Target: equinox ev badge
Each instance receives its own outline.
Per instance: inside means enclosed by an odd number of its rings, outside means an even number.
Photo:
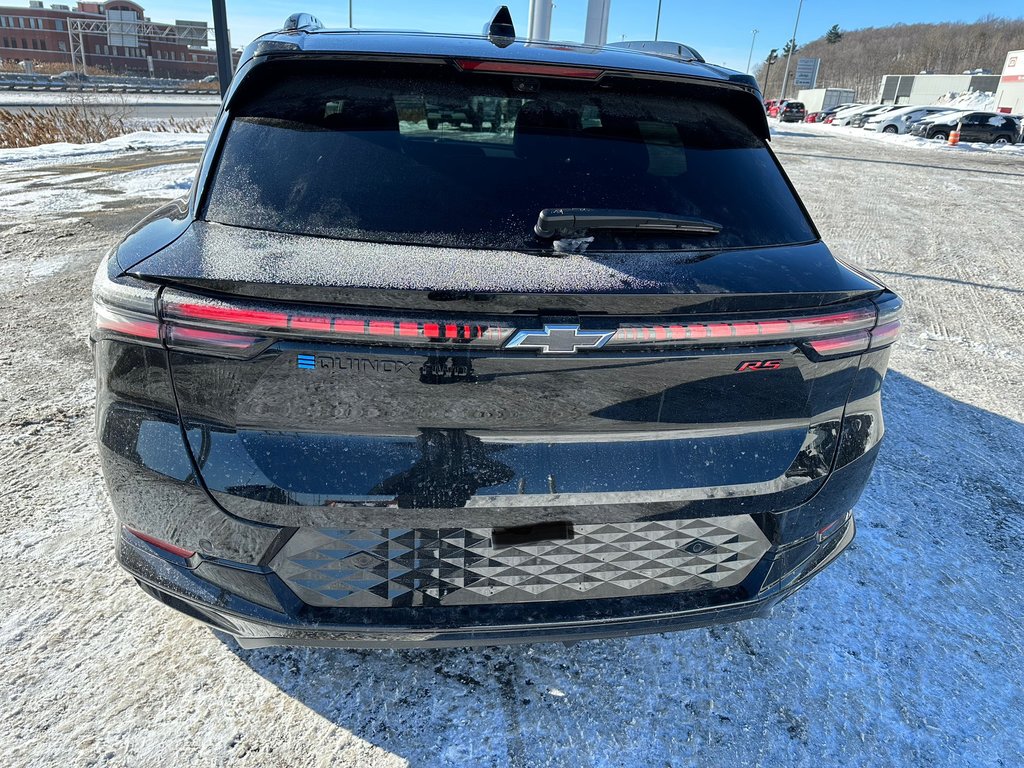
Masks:
[[[522,330],[516,333],[505,346],[505,348],[536,349],[545,354],[574,354],[580,349],[595,349],[603,347],[614,335],[614,331],[582,331],[579,325],[545,325],[543,330]]]

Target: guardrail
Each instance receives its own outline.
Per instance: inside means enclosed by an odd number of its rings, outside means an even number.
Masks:
[[[43,75],[21,75],[0,73],[0,90],[17,91],[84,93],[178,94],[220,96],[219,90],[215,87],[207,89],[198,87],[193,81],[148,79],[140,78],[123,79],[115,78],[93,78],[85,82],[78,82],[56,79]]]
[[[220,98],[219,92],[210,90],[190,88],[159,88],[151,87],[147,88],[131,87],[81,87],[30,85],[8,85],[0,83],[0,90],[29,92],[94,93],[158,94],[208,95]]]

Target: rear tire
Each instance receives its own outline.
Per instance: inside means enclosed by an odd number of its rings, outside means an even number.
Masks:
[[[1000,135],[995,138],[993,142],[996,145],[1003,146],[1011,143],[1011,137],[1004,135]]]
[[[942,141],[948,141],[948,134],[940,131],[939,132],[933,133],[931,137],[933,140]]]
[[[893,125],[889,125],[884,128],[882,132],[886,134],[898,134],[899,132],[898,128]]]

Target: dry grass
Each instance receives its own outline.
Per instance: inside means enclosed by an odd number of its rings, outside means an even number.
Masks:
[[[69,61],[59,62],[48,62],[34,61],[31,74],[44,74],[49,75],[58,74],[73,68]],[[20,63],[12,59],[7,59],[0,63],[0,72],[5,72],[21,74],[25,74],[25,70]]]
[[[89,143],[102,141],[129,132],[123,115],[90,110],[77,106],[14,112],[0,109],[0,148],[26,147],[59,142]]]
[[[71,105],[66,107],[15,112],[0,109],[0,149],[35,146],[57,142],[84,143],[99,142],[138,130],[149,130],[157,132],[176,132],[199,133],[208,132],[211,122],[207,119],[189,118],[139,122],[132,119],[127,111],[115,111],[91,109],[78,105]]]

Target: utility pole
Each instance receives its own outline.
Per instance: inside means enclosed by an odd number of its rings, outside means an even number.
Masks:
[[[591,46],[604,46],[607,41],[607,31],[610,12],[611,0],[588,0],[586,20],[584,35],[584,44]]]
[[[777,49],[772,48],[766,61],[765,80],[762,92],[766,91],[768,87],[771,66],[777,61]]]
[[[782,85],[782,89],[780,97],[780,101],[785,99],[786,90],[791,59],[796,45],[795,41],[796,39],[799,20],[802,9],[803,0],[799,0],[798,10],[794,27],[793,35],[790,41],[789,50],[786,61],[786,66]]]
[[[233,75],[233,64],[229,36],[225,0],[212,0],[216,54],[217,52],[219,86],[222,98],[226,93]]]
[[[657,14],[656,19],[656,25],[654,39],[657,42],[659,38],[660,23],[660,19],[662,7],[662,0],[658,0]]]
[[[349,0],[348,5],[348,26],[350,29],[353,28],[353,0]]]
[[[746,73],[749,74],[752,60],[752,56],[757,35],[759,31],[756,28],[752,30],[752,41],[749,55],[748,56],[748,63],[746,69]]]
[[[552,17],[553,0],[532,0],[529,7],[528,30],[528,39],[537,40],[545,41],[550,40],[550,36]]]

